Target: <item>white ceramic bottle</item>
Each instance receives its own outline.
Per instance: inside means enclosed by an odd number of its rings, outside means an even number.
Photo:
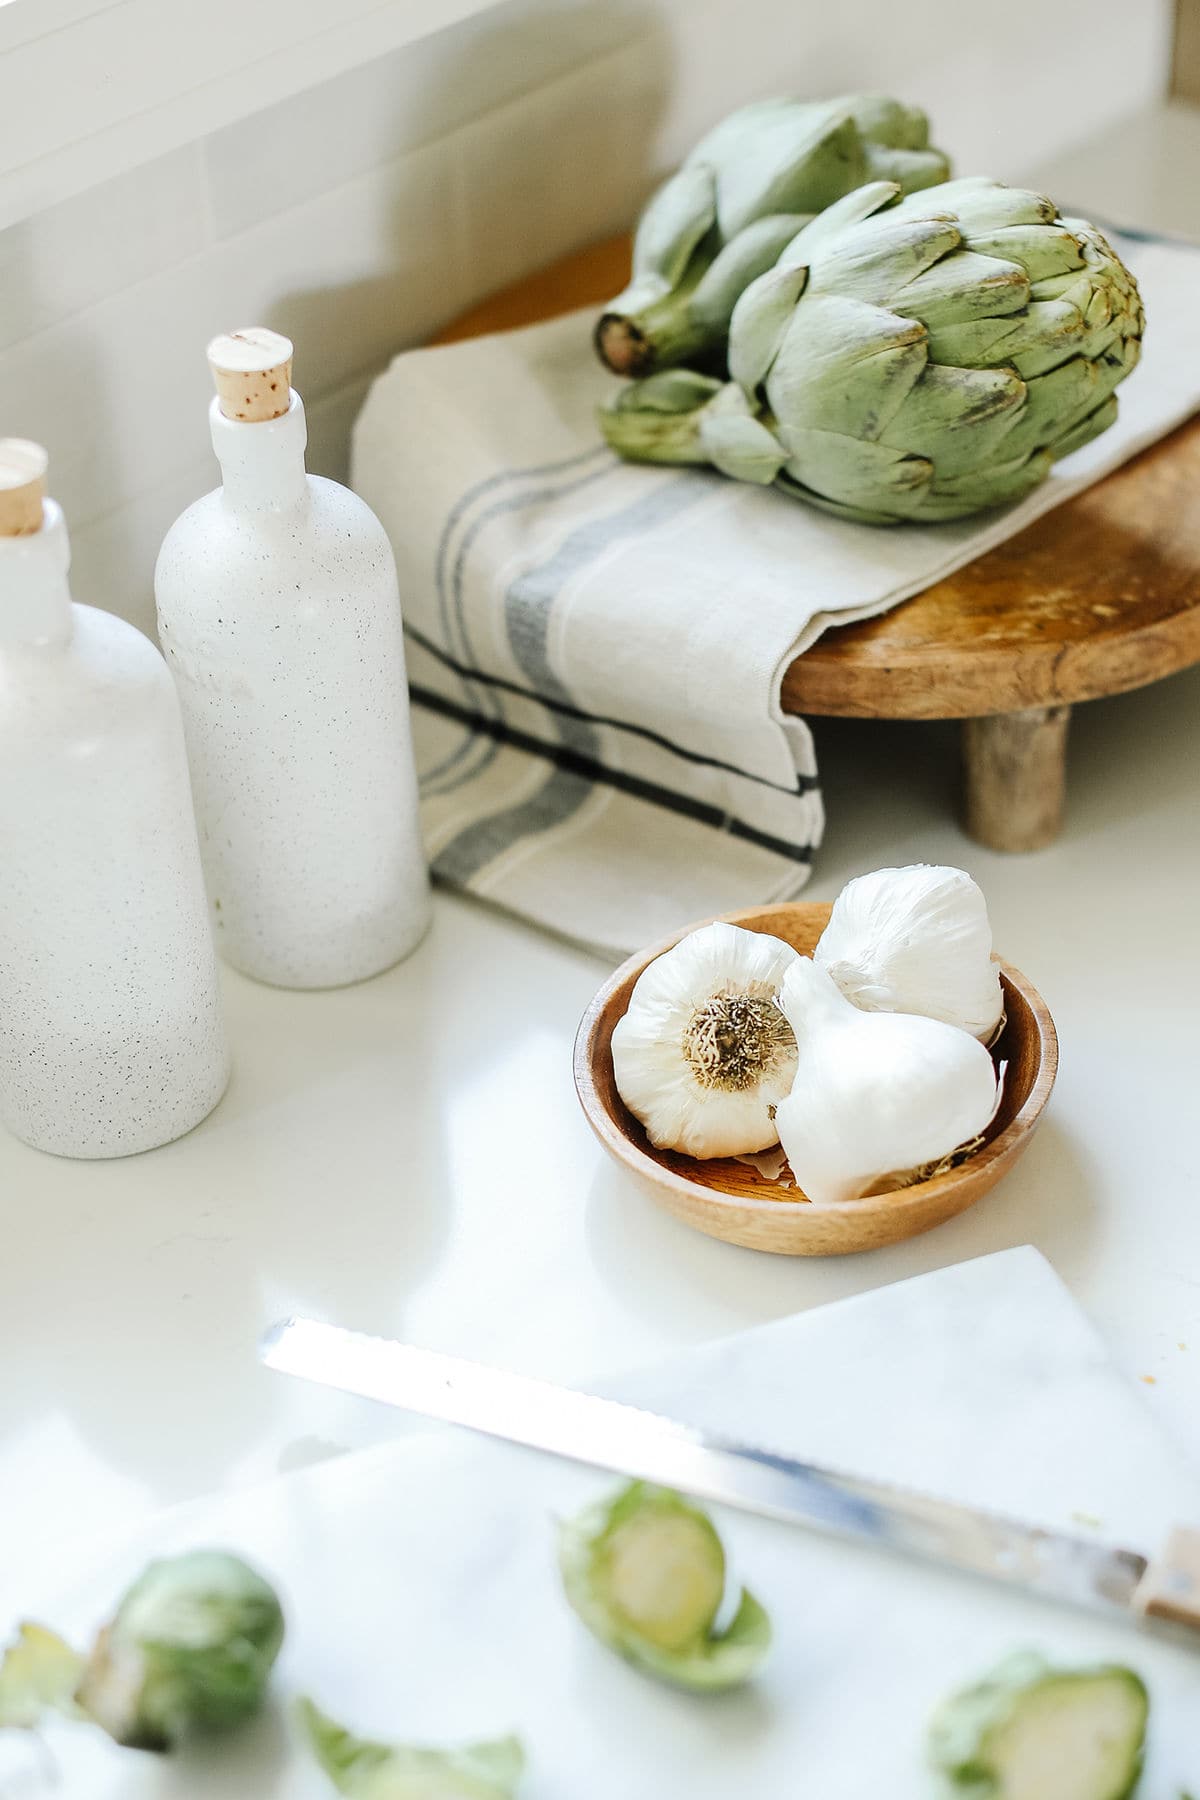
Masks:
[[[62,511],[44,496],[45,452],[23,440],[0,441],[0,1115],[13,1133],[38,1148],[74,1157],[105,1158],[146,1150],[182,1135],[204,1118],[225,1091],[229,1070],[177,697],[161,655],[136,628],[107,613],[72,602],[68,584],[69,546]]]
[[[204,865],[218,946],[235,968],[266,982],[295,989],[337,986],[373,976],[405,956],[422,937],[430,917],[427,868],[420,835],[395,558],[383,529],[364,501],[337,483],[305,473],[306,424],[302,401],[290,387],[292,345],[275,334],[256,328],[217,340],[208,349],[217,388],[209,419],[224,486],[192,505],[169,531],[157,561],[156,590],[161,641],[181,698]]]

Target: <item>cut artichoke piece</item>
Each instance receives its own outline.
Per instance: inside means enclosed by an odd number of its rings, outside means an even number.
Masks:
[[[1137,1787],[1142,1767],[1149,1701],[1144,1684],[1132,1670],[1115,1666],[1081,1670],[1056,1670],[1038,1656],[1024,1655],[1010,1659],[981,1683],[949,1699],[934,1718],[930,1734],[930,1759],[943,1780],[945,1793],[957,1800],[1129,1800]]]
[[[636,1665],[663,1680],[696,1691],[715,1691],[743,1684],[757,1671],[769,1649],[772,1628],[764,1608],[743,1588],[732,1622],[722,1631],[715,1625],[725,1592],[726,1564],[721,1538],[705,1513],[675,1492],[635,1482],[560,1527],[559,1558],[565,1593],[574,1610],[598,1639]]]
[[[1105,430],[1115,416],[1109,397],[1137,363],[1145,321],[1135,281],[1099,232],[1079,220],[1062,221],[1044,197],[973,177],[902,198],[884,182],[836,202],[787,244],[774,270],[758,278],[741,297],[730,318],[729,369],[762,424],[790,454],[775,482],[782,490],[850,518],[873,522],[952,519],[1018,499],[1038,485],[1054,462]],[[619,453],[634,458],[693,463],[704,460],[705,433],[698,419],[676,415],[669,433],[644,427],[645,410],[636,389],[604,417],[605,437]],[[761,481],[771,461],[765,442],[741,428],[733,454],[711,430],[711,462],[733,477]]]
[[[318,1763],[340,1793],[354,1800],[513,1800],[526,1761],[521,1741],[513,1736],[450,1750],[380,1743],[354,1736],[322,1712],[306,1698],[297,1704],[297,1718]]]
[[[627,289],[606,307],[595,334],[599,355],[618,373],[638,376],[688,361],[706,364],[723,361],[730,316],[740,291],[772,264],[805,219],[879,176],[909,191],[943,181],[949,169],[945,156],[928,145],[928,121],[921,111],[880,96],[852,96],[821,103],[786,99],[757,102],[730,115],[699,141],[681,168],[649,202],[635,237],[632,276]],[[765,228],[767,220],[788,221]]]
[[[221,1551],[199,1551],[151,1563],[124,1596],[110,1624],[100,1632],[75,1695],[82,1710],[123,1746],[166,1751],[195,1729],[227,1730],[258,1712],[285,1632],[280,1603],[271,1585],[239,1558]]]

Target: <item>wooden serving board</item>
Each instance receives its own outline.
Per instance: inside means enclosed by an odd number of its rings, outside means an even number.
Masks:
[[[889,719],[963,719],[966,821],[970,833],[991,848],[1021,850],[1043,847],[1059,834],[1063,814],[1066,733],[1072,704],[1140,687],[1200,660],[1200,417],[976,561],[888,612],[863,622],[831,628],[792,665],[783,679],[783,705],[796,714]],[[458,319],[433,341],[441,344],[526,325],[607,299],[629,278],[630,239],[624,234],[570,256],[490,298]]]

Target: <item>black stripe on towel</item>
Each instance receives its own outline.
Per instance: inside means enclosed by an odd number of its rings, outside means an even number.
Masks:
[[[817,777],[798,773],[792,786],[776,783],[723,760],[686,749],[653,730],[619,719],[590,713],[583,709],[550,698],[509,679],[489,674],[459,661],[418,629],[406,623],[405,634],[442,664],[464,679],[501,689],[553,711],[596,725],[607,727],[639,737],[692,764],[714,768],[786,795],[801,795],[815,790],[819,785]],[[442,703],[439,698],[437,710],[446,710],[447,715],[471,724],[490,735],[490,722],[464,708],[460,710],[451,702]],[[413,695],[421,694],[423,704],[433,704],[425,697],[434,691],[413,686]]]
[[[812,862],[813,844],[796,844],[751,826],[716,807],[681,794],[624,771],[614,770],[564,745],[550,745],[528,733],[495,720],[483,718],[437,692],[413,684],[410,691],[413,702],[516,749],[538,756],[560,769],[691,818],[801,864]]]

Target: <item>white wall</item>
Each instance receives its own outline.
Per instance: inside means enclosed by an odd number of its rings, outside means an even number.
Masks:
[[[349,424],[374,371],[488,290],[630,220],[650,183],[720,113],[755,94],[886,89],[926,105],[959,168],[1013,177],[1164,89],[1170,0],[1007,0],[1004,8],[963,0],[806,6],[799,0],[512,0],[487,16],[338,79],[0,233],[0,434],[34,436],[51,448],[55,491],[68,510],[75,546],[76,594],[150,625],[150,576],[159,538],[179,509],[213,482],[204,345],[215,332],[261,321],[296,338],[296,379],[309,404],[314,469],[342,473]]]

